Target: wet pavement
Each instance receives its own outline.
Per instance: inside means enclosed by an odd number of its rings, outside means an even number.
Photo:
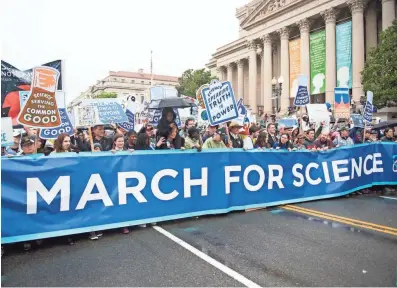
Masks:
[[[397,286],[397,235],[388,234],[368,228],[363,228],[302,213],[275,207],[245,213],[241,212],[162,223],[159,226],[219,262],[261,286]],[[85,236],[73,246],[68,246],[65,240],[47,241],[37,251],[23,252],[21,248],[16,246],[6,247],[6,253],[2,259],[2,286],[9,286],[210,286],[243,286],[242,284],[152,228],[134,228],[129,235],[120,235],[118,231],[106,232],[103,238],[97,241],[90,241]],[[377,195],[361,195],[348,198],[342,198],[298,204],[294,206],[377,224],[397,229],[397,197],[382,198]]]

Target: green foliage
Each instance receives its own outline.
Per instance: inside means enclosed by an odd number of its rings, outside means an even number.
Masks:
[[[364,69],[362,72],[362,82],[364,91],[372,91],[374,94],[374,104],[378,109],[387,106],[397,106],[397,21],[396,19],[388,29],[381,33],[381,43],[374,49],[370,53],[366,61]]]
[[[188,69],[183,73],[181,78],[179,78],[179,86],[175,87],[178,91],[179,95],[184,95],[196,98],[196,92],[200,86],[204,85],[205,84],[209,84],[211,80],[216,79],[218,78],[216,77],[211,76],[211,72],[207,70],[203,69],[196,70],[190,69]]]
[[[96,96],[94,97],[97,98],[117,98],[117,93],[113,92],[102,92]]]

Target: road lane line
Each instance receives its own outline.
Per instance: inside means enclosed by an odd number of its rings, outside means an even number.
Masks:
[[[261,287],[261,286],[248,279],[242,275],[207,255],[179,238],[162,228],[158,226],[153,226],[154,229],[165,236],[181,246],[205,261],[236,280],[247,287],[252,287],[257,288]]]
[[[385,226],[369,222],[367,222],[351,218],[341,216],[333,214],[327,213],[317,210],[310,209],[294,205],[287,205],[283,207],[291,207],[291,208],[309,212],[323,215],[335,218],[339,218],[339,219],[348,221],[373,227],[381,229],[389,230],[395,232],[397,232],[397,228],[394,228],[389,226]]]
[[[321,218],[338,222],[352,226],[354,226],[383,233],[392,235],[397,236],[397,232],[394,232],[387,229],[382,229],[376,228],[366,225],[359,224],[355,222],[343,220],[338,218],[334,217],[327,216],[319,213],[310,212],[297,209],[290,207],[283,207],[283,209],[290,211],[296,212],[313,216],[320,218]]]
[[[388,199],[397,200],[397,198],[385,196],[378,196],[385,199]]]

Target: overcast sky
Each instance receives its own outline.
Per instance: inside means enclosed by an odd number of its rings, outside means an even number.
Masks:
[[[58,59],[66,59],[66,83],[67,103],[84,91],[98,80],[106,77],[109,71],[136,71],[141,68],[150,73],[150,50],[153,50],[154,74],[180,76],[184,70],[191,68],[203,68],[217,48],[238,38],[238,21],[235,16],[236,8],[248,3],[249,0],[98,0],[2,0],[0,10],[1,28],[0,32],[1,42],[1,59],[22,70]]]

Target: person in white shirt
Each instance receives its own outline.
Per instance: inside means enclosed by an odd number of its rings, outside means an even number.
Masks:
[[[258,126],[254,125],[249,128],[249,133],[250,135],[244,139],[243,149],[246,150],[250,150],[254,148],[254,140],[258,137],[260,129]]]

